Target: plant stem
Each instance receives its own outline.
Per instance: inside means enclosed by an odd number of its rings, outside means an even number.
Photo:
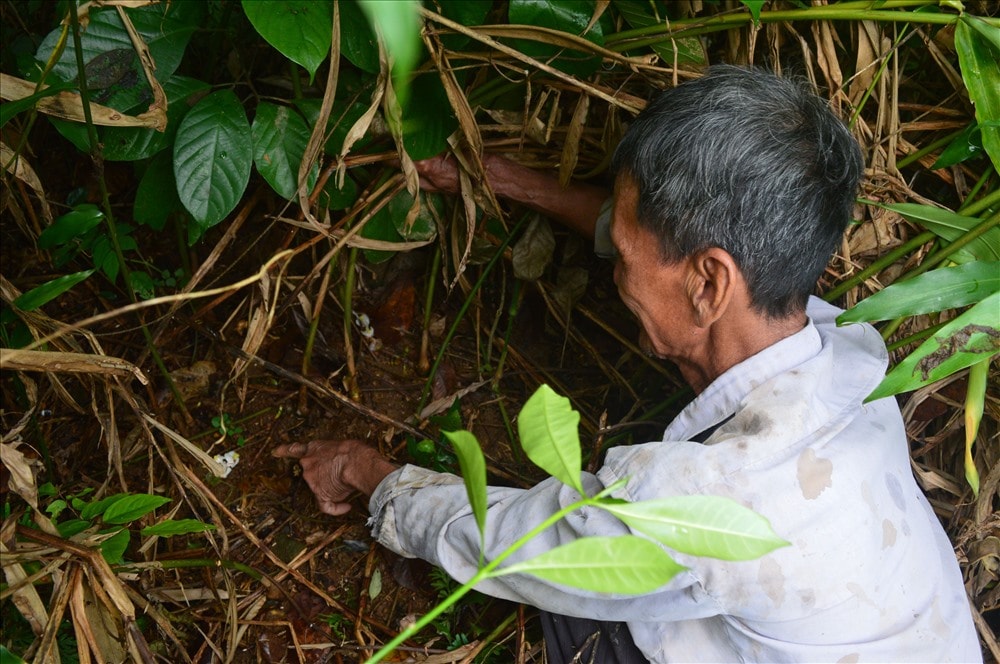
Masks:
[[[125,260],[118,236],[109,194],[105,178],[103,157],[91,111],[80,33],[80,29],[76,2],[70,1],[69,6],[79,81],[79,89],[93,162],[98,175],[97,179],[101,193],[104,218],[130,301],[137,302],[137,297],[132,287],[131,272]],[[144,322],[140,319],[139,324],[154,362],[162,373],[178,408],[188,422],[194,421],[184,403],[183,398],[170,376],[168,370],[156,348],[152,336]]]
[[[936,235],[930,231],[925,231],[872,263],[867,267],[830,290],[822,298],[831,303],[848,291],[909,253],[924,244],[935,239]]]
[[[478,279],[467,296],[446,335],[432,365],[417,408],[418,413],[423,410],[429,396],[432,383],[450,341],[457,331],[458,326],[462,321],[475,295],[485,282],[486,278],[490,273],[518,231],[525,223],[530,215],[524,215],[518,223],[514,226],[503,240],[494,255],[482,271]]]
[[[937,251],[935,255],[924,261],[918,266],[904,275],[901,279],[909,279],[917,276],[942,263],[958,251],[993,228],[1000,224],[1000,213],[996,213],[982,222],[958,239]]]
[[[892,11],[897,8],[938,5],[927,0],[890,0],[880,5],[880,9],[870,9],[872,3],[868,0],[863,0],[856,2],[845,2],[832,5],[816,6],[799,9],[760,12],[760,23],[788,22],[802,20],[816,21],[825,20],[837,20],[891,22],[906,22],[945,25],[955,23],[959,18],[958,14]],[[726,14],[722,14],[706,19],[683,19],[621,32],[607,37],[605,48],[618,52],[637,49],[656,44],[668,39],[728,29],[750,23],[754,20],[748,10]]]
[[[965,214],[965,213],[969,206],[970,206],[979,202],[974,200],[975,197],[989,179],[993,173],[992,169],[987,169],[972,187],[969,192],[964,203],[958,208],[957,212],[960,214]]]
[[[343,327],[349,396],[356,402],[361,398],[357,385],[356,370],[352,341],[353,295],[355,280],[355,269],[358,251],[357,247],[351,247],[348,256],[348,262],[345,273],[345,279],[343,295],[343,306],[344,312]]]
[[[366,663],[377,664],[401,644],[429,624],[439,615],[452,606],[479,583],[491,577],[493,572],[504,560],[546,529],[577,509],[593,504],[598,500],[594,498],[585,498],[558,511],[523,535],[488,564],[480,568],[474,576],[464,583],[430,611],[384,646]]]
[[[903,168],[920,159],[926,155],[939,149],[949,144],[959,135],[965,130],[963,129],[951,133],[902,158],[897,161],[897,168]]]
[[[1000,204],[1000,187],[998,189],[984,196],[977,201],[964,205],[960,210],[963,215],[968,216],[976,216],[981,212]]]
[[[441,252],[440,245],[436,245],[434,251],[430,268],[428,272],[428,280],[425,293],[420,352],[418,362],[418,370],[425,375],[430,369],[430,362],[428,358],[430,333],[429,329],[431,313],[436,285],[436,274],[440,268],[441,258]]]

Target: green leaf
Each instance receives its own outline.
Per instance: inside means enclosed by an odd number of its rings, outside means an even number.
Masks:
[[[124,493],[119,493],[104,498],[89,504],[82,509],[80,515],[82,519],[91,520],[100,515],[111,505],[128,495]]]
[[[433,214],[430,210],[430,205],[434,205],[440,215],[442,211],[441,196],[421,194],[421,206],[420,211],[410,228],[405,228],[405,220],[413,199],[405,189],[397,194],[368,221],[361,232],[361,237],[390,242],[413,241],[421,241],[433,238],[437,232]],[[371,262],[376,263],[384,261],[393,255],[390,251],[365,250],[365,256]]]
[[[436,4],[440,6],[442,15],[466,27],[478,26],[483,24],[491,9],[493,4],[491,0],[437,0]],[[470,42],[470,38],[460,34],[441,34],[440,38],[445,48],[454,51],[462,50]]]
[[[162,85],[168,102],[167,118],[168,122],[166,132],[160,132],[152,128],[130,127],[99,127],[100,139],[104,149],[104,159],[111,161],[136,161],[154,156],[172,144],[174,141],[178,126],[192,106],[187,101],[193,99],[209,90],[209,84],[192,78],[181,76],[173,76]]]
[[[166,497],[147,494],[129,494],[108,505],[103,514],[104,522],[110,524],[125,524],[140,518],[172,500]]]
[[[203,22],[205,2],[181,2],[126,9],[128,16],[148,47],[156,65],[156,78],[162,82],[170,78],[181,62],[188,42],[192,34]],[[114,7],[91,8],[87,29],[81,32],[83,62],[88,63],[112,51],[133,51],[132,42]],[[130,78],[135,84],[115,91],[100,103],[126,112],[141,103],[149,103],[151,95],[145,76],[138,67],[138,61],[133,53]],[[76,81],[78,74],[74,45],[71,38],[52,72],[64,81]],[[47,61],[59,38],[61,30],[57,28],[49,33],[38,48],[36,59],[41,62]]]
[[[25,661],[20,657],[9,650],[4,646],[0,644],[0,664],[25,664]]]
[[[596,505],[613,514],[634,530],[644,534],[677,551],[693,555],[729,560],[747,560],[757,558],[789,543],[777,537],[766,518],[730,499],[716,496],[691,495],[633,502],[604,499]]]
[[[413,160],[427,159],[441,153],[448,147],[448,139],[458,127],[458,121],[439,77],[436,74],[417,76],[411,84],[411,95],[420,103],[407,104],[403,111],[404,147]]]
[[[955,43],[963,79],[975,106],[976,118],[981,130],[983,146],[990,157],[996,170],[1000,171],[1000,29],[991,26],[978,17],[963,12],[955,28]]]
[[[368,20],[360,6],[355,2],[340,2],[341,54],[357,67],[366,72],[376,75],[380,70],[379,51],[375,34]]]
[[[973,122],[949,143],[931,167],[933,169],[946,168],[981,155],[983,151],[982,139],[978,124]]]
[[[252,141],[249,124],[240,102],[231,90],[220,90],[202,99],[186,116],[178,129],[174,147],[174,171],[179,198],[192,216],[195,223],[189,226],[189,240],[193,243],[209,228],[218,223],[236,207],[248,183],[252,161]]]
[[[598,45],[604,45],[603,26],[599,20],[588,32],[588,27],[595,8],[594,3],[571,0],[510,0],[508,12],[509,23],[544,27],[582,37]],[[559,70],[578,76],[587,76],[596,71],[601,61],[599,57],[537,41],[523,40],[514,40],[515,47],[523,53],[543,62],[547,62]]]
[[[176,520],[168,519],[154,525],[143,528],[139,533],[144,537],[154,536],[169,537],[176,535],[210,531],[215,531],[215,526],[196,519],[186,519]]]
[[[751,14],[755,26],[759,26],[760,16],[762,8],[769,0],[739,0],[743,5],[747,7]]]
[[[486,469],[485,460],[481,449],[474,435],[466,430],[443,432],[455,450],[459,463],[463,479],[479,532],[482,546],[485,531],[487,508]]]
[[[71,519],[57,524],[57,529],[61,537],[68,539],[92,526],[92,522],[84,519]]]
[[[66,244],[72,240],[82,236],[101,223],[104,218],[104,213],[97,206],[90,204],[83,204],[78,206],[73,210],[59,217],[48,227],[43,230],[38,239],[38,246],[43,249],[48,249]]]
[[[672,65],[676,57],[677,63],[707,64],[704,48],[700,39],[696,37],[675,37],[668,35],[662,41],[650,45],[650,49],[659,56],[665,64]],[[613,0],[613,4],[631,28],[641,28],[664,23],[667,17],[654,15],[651,3],[641,0]]]
[[[62,276],[45,283],[22,294],[12,304],[23,311],[32,311],[40,307],[64,293],[80,282],[88,278],[96,270],[90,269]]]
[[[292,200],[298,191],[298,172],[311,132],[304,119],[294,110],[286,106],[280,106],[266,102],[262,102],[257,106],[256,115],[250,130],[253,138],[254,160],[257,169],[274,190],[285,199]],[[307,183],[310,191],[317,180],[319,169],[317,164],[313,164]]]
[[[513,564],[494,571],[490,576],[499,576],[515,573],[525,573],[553,582],[590,591],[618,594],[639,594],[650,593],[665,585],[679,572],[685,569],[674,561],[656,544],[637,536],[624,535],[613,537],[586,537],[555,548],[529,560]]]
[[[879,204],[882,208],[895,211],[909,221],[921,225],[949,242],[953,242],[980,224],[982,220],[932,206],[909,203]],[[992,261],[1000,260],[1000,228],[993,228],[952,255],[952,260],[961,263],[977,260]]]
[[[522,447],[530,460],[549,474],[577,490],[581,495],[585,495],[580,478],[581,468],[580,443],[578,434],[579,414],[573,410],[568,399],[557,394],[547,385],[543,384],[526,402],[518,418],[518,429]]]
[[[177,212],[183,212],[184,208],[178,197],[174,175],[172,153],[161,153],[152,159],[141,179],[136,192],[133,207],[133,217],[136,222],[143,224],[156,231],[162,231],[170,215]]]
[[[913,278],[894,283],[860,302],[837,318],[838,325],[849,323],[886,320],[906,316],[911,316],[957,308],[978,302],[987,296],[1000,290],[1000,261],[973,261],[959,266],[932,270]]]
[[[130,532],[126,529],[121,529],[115,534],[101,543],[100,548],[102,555],[107,562],[112,565],[121,563],[123,559],[124,554],[127,549],[130,539]]]
[[[948,376],[1000,352],[1000,330],[996,327],[1000,310],[1000,291],[989,296],[945,325],[894,368],[866,400],[870,401],[919,388]]]
[[[332,3],[312,0],[242,0],[242,6],[249,20],[259,34],[269,43],[286,57],[309,71],[311,81],[318,67],[326,58],[330,51],[332,30]]]
[[[985,359],[972,365],[969,370],[967,391],[964,416],[965,424],[965,453],[964,458],[965,476],[974,493],[974,497],[978,498],[980,485],[979,474],[973,458],[972,449],[978,433],[984,411],[990,364],[990,359]]]

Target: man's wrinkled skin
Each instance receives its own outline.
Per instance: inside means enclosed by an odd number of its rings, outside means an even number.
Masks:
[[[274,457],[298,459],[303,471],[303,477],[317,498],[319,509],[326,514],[337,516],[347,513],[352,508],[348,500],[355,491],[371,495],[384,477],[394,471],[398,466],[388,461],[376,451],[361,441],[349,439],[345,440],[317,440],[306,443],[294,443],[280,446],[271,451]]]

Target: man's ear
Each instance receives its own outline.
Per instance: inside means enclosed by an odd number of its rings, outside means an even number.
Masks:
[[[726,250],[716,247],[712,247],[699,252],[689,257],[687,285],[687,295],[695,316],[695,321],[698,326],[705,328],[709,327],[723,315],[729,307],[735,292],[742,280],[742,275],[733,257]]]

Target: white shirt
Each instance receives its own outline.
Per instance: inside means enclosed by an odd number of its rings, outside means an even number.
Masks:
[[[839,661],[981,661],[981,654],[960,572],[951,544],[913,478],[902,419],[894,398],[862,404],[884,375],[888,357],[880,336],[868,325],[835,326],[838,309],[812,297],[807,327],[725,372],[703,392],[666,428],[662,441],[612,448],[597,475],[583,475],[589,495],[622,478],[630,478],[619,496],[634,501],[678,495],[706,494],[730,497],[768,518],[777,534],[792,544],[752,561],[729,562],[668,552],[688,569],[659,591],[637,597],[586,592],[518,574],[485,581],[476,590],[566,615],[627,622],[634,641],[650,661]],[[425,558],[464,582],[476,572],[479,536],[461,478],[407,465],[386,478],[371,498],[373,537],[402,556]],[[551,478],[530,489],[490,488],[485,555],[490,559],[552,513],[577,499],[575,491]],[[628,527],[601,509],[579,510],[533,540],[509,560],[514,563],[582,536],[625,534]],[[724,422],[702,445],[689,440],[720,422]]]

